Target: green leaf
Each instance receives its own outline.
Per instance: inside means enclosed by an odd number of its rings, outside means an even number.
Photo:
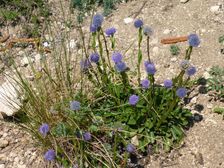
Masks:
[[[142,58],[142,52],[143,51],[139,50],[138,55],[138,64],[141,64]]]
[[[132,116],[129,118],[128,125],[135,125],[136,123],[136,121],[134,117]]]
[[[97,126],[95,125],[91,125],[89,129],[91,133],[92,132],[97,132],[99,130]]]
[[[153,124],[150,119],[147,119],[146,123],[145,121],[145,126],[146,128],[151,129],[153,126]]]
[[[173,135],[175,140],[180,140],[183,136],[183,132],[180,128],[179,126],[175,126],[173,125],[171,129],[171,131]]]

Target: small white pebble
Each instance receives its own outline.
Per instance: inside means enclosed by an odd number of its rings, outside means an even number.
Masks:
[[[127,18],[126,18],[123,20],[125,24],[127,24],[132,23],[134,19],[129,17]]]

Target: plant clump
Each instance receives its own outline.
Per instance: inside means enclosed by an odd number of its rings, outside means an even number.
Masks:
[[[180,65],[178,74],[171,79],[166,79],[162,85],[155,82],[155,74],[160,70],[150,56],[149,47],[149,38],[151,34],[151,29],[146,31],[142,20],[137,19],[133,25],[136,29],[138,43],[135,76],[128,66],[128,62],[124,58],[127,56],[116,48],[116,28],[109,28],[104,31],[103,26],[104,17],[100,14],[96,14],[93,18],[90,28],[91,46],[89,51],[83,44],[83,53],[80,65],[74,65],[70,63],[71,57],[67,55],[55,55],[51,65],[55,68],[52,71],[47,61],[43,59],[43,66],[41,70],[37,70],[31,65],[34,74],[41,73],[41,77],[33,79],[32,83],[24,78],[20,71],[14,66],[17,77],[17,82],[21,88],[23,96],[21,99],[22,105],[21,110],[24,114],[25,121],[26,126],[40,142],[44,147],[45,152],[44,158],[49,161],[56,160],[65,167],[70,167],[77,165],[80,167],[126,167],[130,162],[129,157],[133,156],[138,157],[142,155],[156,153],[162,151],[168,151],[180,143],[184,136],[184,130],[189,127],[192,116],[191,112],[183,107],[183,99],[187,97],[189,92],[188,84],[191,78],[196,72],[196,68],[192,65],[189,62],[193,48],[198,46],[200,42],[199,37],[195,34],[189,36],[189,45],[186,51],[186,55]],[[143,38],[147,38],[147,53],[143,53]],[[145,68],[145,72],[142,72],[141,66]],[[148,58],[143,60],[145,54]]]

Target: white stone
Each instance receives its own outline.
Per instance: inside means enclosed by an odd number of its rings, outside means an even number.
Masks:
[[[217,6],[211,6],[210,9],[211,12],[216,14],[217,13],[219,12],[220,6],[216,5]]]
[[[211,104],[207,104],[207,108],[210,109],[214,108],[213,107],[213,105]]]
[[[67,48],[74,49],[76,46],[76,42],[73,38],[71,41],[70,39],[69,45],[68,43]]]
[[[129,17],[127,18],[126,18],[123,20],[125,24],[127,24],[132,23],[134,19]]]
[[[176,57],[172,57],[171,60],[171,62],[176,62],[177,60],[177,58]]]
[[[4,164],[0,164],[0,168],[5,168],[5,165]]]
[[[13,81],[6,80],[0,87],[0,112],[8,116],[12,116],[13,114],[19,110],[19,103],[20,105],[17,95],[18,97],[17,92],[18,88]]]
[[[190,0],[180,0],[181,3],[185,3],[189,1]]]
[[[163,33],[164,34],[166,35],[171,33],[171,30],[167,29],[165,29]]]
[[[206,29],[201,29],[201,32],[204,33],[206,32]]]
[[[30,64],[30,63],[34,63],[34,59],[32,58],[28,58],[26,55],[21,61],[21,66],[26,66]]]
[[[35,55],[35,59],[36,61],[40,61],[42,57],[41,54],[40,55],[39,53]]]
[[[50,47],[50,45],[46,40],[43,44],[44,47]]]
[[[137,135],[135,136],[131,139],[131,143],[136,146],[139,146],[139,143]]]
[[[204,72],[203,76],[206,80],[207,79],[211,78],[211,76],[208,72]]]
[[[191,100],[191,103],[196,104],[197,102],[197,97],[193,97]]]

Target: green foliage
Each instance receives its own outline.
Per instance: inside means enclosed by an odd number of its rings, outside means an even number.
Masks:
[[[13,24],[22,23],[24,23],[20,21],[21,17],[26,23],[27,24],[23,27],[26,28],[27,34],[29,36],[36,37],[40,35],[39,33],[39,29],[42,21],[42,18],[46,19],[50,14],[50,12],[45,1],[43,0],[0,0],[0,16],[3,20],[3,24],[9,23]],[[30,23],[29,27],[26,25]]]
[[[214,112],[222,115],[224,120],[224,108],[222,107],[217,107],[213,109]]]
[[[103,6],[104,12],[105,17],[111,13],[113,9],[115,9],[116,4],[120,3],[122,1],[120,0],[71,0],[71,6],[76,9],[78,9],[79,13],[78,18],[77,18],[79,22],[82,22],[85,15],[85,13],[90,11],[96,7],[101,6]],[[124,1],[127,2],[127,1],[128,0]]]
[[[171,45],[170,47],[170,51],[172,55],[179,55],[180,51],[180,48],[176,45]]]
[[[215,91],[216,95],[217,98],[220,99],[224,99],[224,68],[217,66],[214,66],[214,68],[213,66],[209,72],[209,73],[211,76],[208,80],[208,90],[211,91]]]
[[[219,43],[224,44],[224,35],[223,35],[219,37]]]

